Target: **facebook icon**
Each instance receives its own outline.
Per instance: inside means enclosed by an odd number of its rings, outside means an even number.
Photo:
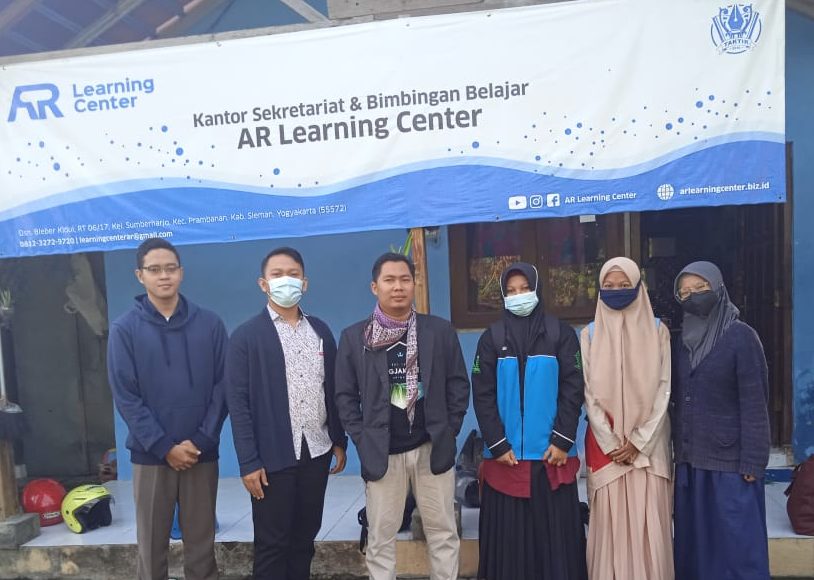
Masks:
[[[56,85],[48,83],[38,84],[17,86],[14,92],[9,115],[8,122],[12,122],[16,121],[18,109],[25,109],[32,120],[42,120],[46,118],[46,109],[50,109],[51,113],[54,117],[64,117],[56,103],[59,96],[59,91]],[[30,100],[24,98],[29,93],[35,93],[38,98]]]

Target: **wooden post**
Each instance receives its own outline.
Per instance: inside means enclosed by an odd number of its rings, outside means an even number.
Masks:
[[[19,506],[15,468],[13,445],[10,441],[0,438],[0,522],[19,514]],[[5,405],[7,401],[6,378],[6,369],[4,363],[3,334],[4,330],[0,324],[0,404]],[[8,322],[12,311],[7,304],[0,314],[0,323]],[[17,418],[9,415],[5,420],[9,421]]]
[[[15,467],[13,455],[13,446],[10,441],[0,440],[0,521],[3,521],[19,513],[19,506],[15,473]]]
[[[427,267],[425,245],[425,234],[423,226],[410,229],[412,236],[412,258],[416,268],[416,276],[415,303],[417,312],[424,314],[430,314],[428,272]]]

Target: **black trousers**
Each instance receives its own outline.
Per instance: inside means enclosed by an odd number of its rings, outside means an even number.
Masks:
[[[254,556],[253,577],[257,580],[308,580],[310,576],[310,565],[315,552],[314,541],[321,526],[325,495],[332,455],[331,451],[313,459],[303,438],[301,457],[297,465],[277,472],[267,474],[269,485],[263,487],[264,499],[258,500],[252,499],[252,512],[254,528]]]

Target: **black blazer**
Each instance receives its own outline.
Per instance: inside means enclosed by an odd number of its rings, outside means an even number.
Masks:
[[[264,467],[267,472],[275,472],[296,465],[289,409],[285,361],[281,341],[266,307],[262,312],[237,328],[232,335],[226,359],[227,401],[230,413],[235,446],[242,476]],[[317,317],[307,316],[308,322],[323,341],[325,377],[324,387],[329,435],[335,446],[347,447],[347,439],[342,429],[334,400],[334,375],[336,352],[335,340],[328,326]]]
[[[345,329],[340,337],[336,371],[336,404],[342,424],[356,446],[360,457],[363,479],[370,481],[380,480],[387,472],[390,438],[390,384],[385,350],[372,351],[364,346],[363,334],[367,319]],[[431,469],[434,474],[442,474],[454,466],[456,455],[456,439],[469,404],[469,384],[468,373],[455,330],[449,322],[434,316],[417,314],[418,355],[421,375],[425,390],[425,426],[432,442]]]

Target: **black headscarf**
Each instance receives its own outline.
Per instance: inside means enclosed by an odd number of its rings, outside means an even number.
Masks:
[[[720,338],[734,321],[738,319],[739,310],[731,301],[723,281],[723,277],[718,267],[710,262],[701,261],[690,264],[683,269],[676,278],[674,288],[677,295],[681,278],[686,274],[693,274],[706,280],[714,293],[718,296],[718,301],[706,318],[684,311],[682,330],[682,342],[689,349],[691,368],[695,369],[711,351]]]
[[[507,335],[519,358],[524,361],[529,354],[538,335],[544,331],[545,316],[542,295],[537,270],[530,263],[518,262],[510,265],[502,272],[500,281],[503,296],[505,296],[508,278],[513,274],[521,274],[527,278],[530,289],[537,293],[539,300],[538,304],[528,316],[518,316],[504,308],[504,319]]]

